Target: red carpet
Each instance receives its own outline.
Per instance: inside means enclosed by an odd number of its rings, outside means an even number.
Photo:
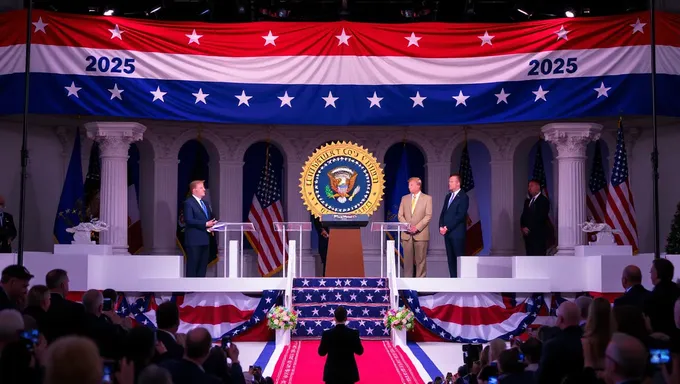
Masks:
[[[359,383],[370,384],[380,383],[401,384],[424,384],[414,366],[402,350],[398,347],[393,347],[390,341],[363,341],[364,355],[356,357],[359,371],[360,379]],[[286,347],[279,358],[272,376],[276,384],[323,384],[323,369],[326,357],[320,357],[317,352],[320,341],[292,341],[290,346]]]

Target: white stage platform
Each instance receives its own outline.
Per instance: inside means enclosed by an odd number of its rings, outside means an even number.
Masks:
[[[536,293],[559,292],[563,293],[588,291],[608,293],[621,292],[620,278],[623,268],[630,264],[639,266],[643,273],[643,283],[648,289],[652,287],[649,275],[653,257],[650,253],[635,256],[625,255],[627,249],[608,249],[608,255],[592,255],[593,249],[578,250],[582,256],[512,256],[500,257],[484,256],[459,258],[459,269],[461,277],[456,279],[442,278],[402,278],[397,280],[398,289],[416,290],[420,292],[497,292]],[[181,255],[110,255],[94,254],[84,255],[62,253],[26,252],[24,256],[24,265],[36,276],[30,284],[44,284],[44,277],[49,270],[61,267],[69,272],[71,291],[112,288],[122,292],[260,292],[264,290],[284,290],[288,281],[284,278],[226,278],[222,277],[182,278],[183,262]],[[16,263],[16,254],[0,254],[0,268]],[[668,259],[680,266],[680,255],[669,255]],[[680,268],[676,268],[676,278],[680,277]]]

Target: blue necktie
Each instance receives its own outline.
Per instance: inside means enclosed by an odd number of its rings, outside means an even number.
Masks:
[[[201,206],[206,217],[208,217],[208,211],[206,206],[202,200],[199,200]]]
[[[451,196],[448,203],[447,208],[450,207],[450,206],[452,202],[455,197],[455,192],[454,194],[452,191]]]

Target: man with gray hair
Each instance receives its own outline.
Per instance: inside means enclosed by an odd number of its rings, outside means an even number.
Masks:
[[[541,359],[537,373],[538,384],[549,384],[560,383],[566,377],[577,377],[582,373],[584,366],[584,358],[581,338],[583,334],[582,330],[579,324],[581,317],[581,313],[578,306],[574,302],[565,301],[557,309],[557,325],[561,330],[559,334],[545,343],[542,350]]]
[[[103,294],[97,290],[88,290],[83,296],[82,303],[86,312],[85,327],[85,335],[89,337],[96,342],[102,357],[113,359],[119,359],[122,355],[123,341],[125,338],[127,331],[120,325],[122,321],[118,316],[107,317],[103,312]]]
[[[148,366],[141,372],[137,381],[138,384],[173,384],[172,378],[168,370],[165,369],[156,365]]]
[[[613,382],[623,384],[636,384],[641,383],[647,366],[648,354],[646,347],[636,337],[621,333],[614,333],[606,350],[605,357],[605,371],[607,375]]]
[[[0,356],[2,351],[6,345],[17,340],[19,336],[19,332],[24,329],[24,322],[22,314],[16,310],[11,309],[0,310]]]

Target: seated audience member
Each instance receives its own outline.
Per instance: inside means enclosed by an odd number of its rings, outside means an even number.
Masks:
[[[499,372],[497,367],[493,365],[488,365],[484,367],[483,367],[477,377],[477,383],[480,384],[488,384],[490,378],[495,377],[493,378],[498,378]]]
[[[141,326],[133,328],[128,331],[123,344],[123,354],[127,360],[134,365],[134,376],[136,379],[144,369],[151,364],[152,360],[156,353],[164,353],[164,349],[161,344],[156,341],[155,331],[149,328]]]
[[[25,267],[18,265],[10,265],[3,269],[2,273],[0,276],[0,310],[7,309],[11,309],[22,310],[25,305],[27,292],[30,280],[34,277]]]
[[[524,359],[526,366],[525,371],[534,372],[538,370],[539,362],[540,362],[542,345],[541,341],[536,338],[529,338],[526,342],[521,345],[520,350],[524,355]]]
[[[499,356],[501,352],[507,349],[507,344],[504,340],[500,339],[493,339],[489,344],[489,362],[492,363],[497,362]]]
[[[66,271],[59,269],[54,269],[46,274],[46,285],[50,291],[50,306],[47,312],[46,321],[46,326],[44,332],[49,343],[62,336],[82,334],[85,329],[85,311],[83,305],[66,299],[69,291],[69,279]]]
[[[567,301],[561,304],[557,310],[557,326],[562,330],[557,336],[544,343],[539,368],[537,372],[538,382],[541,384],[550,384],[559,383],[566,377],[576,376],[581,375],[584,367],[583,347],[581,341],[582,331],[579,326],[580,318],[580,310],[574,303]]]
[[[177,334],[180,323],[179,309],[175,302],[167,301],[159,305],[156,311],[157,333],[157,341],[163,344],[165,348],[165,353],[156,355],[155,361],[159,362],[168,359],[181,359],[184,354],[184,349],[185,335]]]
[[[535,380],[534,372],[525,372],[525,367],[524,363],[520,358],[520,351],[516,348],[512,348],[501,352],[498,362],[498,367],[500,372],[499,383],[504,384],[532,384]]]
[[[593,297],[583,295],[576,298],[575,303],[580,311],[580,319],[579,326],[584,328],[588,318],[590,306],[593,301]]]
[[[11,343],[19,340],[19,334],[24,328],[24,321],[21,313],[13,309],[0,310],[0,357],[3,353],[4,347]]]
[[[137,381],[137,384],[173,384],[172,378],[169,372],[165,369],[156,365],[150,365],[141,372]]]
[[[650,271],[651,277],[654,287],[649,298],[645,304],[645,314],[650,318],[651,327],[654,332],[659,332],[664,333],[674,338],[677,337],[677,330],[673,318],[673,314],[675,302],[680,296],[680,287],[673,281],[674,269],[672,262],[667,259],[660,258],[653,260],[652,267]]]
[[[50,306],[51,301],[50,298],[50,293],[47,287],[43,285],[35,285],[30,288],[27,297],[27,305],[23,312],[24,314],[32,317],[37,323],[37,328],[43,332],[46,325],[46,320],[47,312]]]
[[[66,383],[89,384],[101,384],[103,373],[103,363],[96,345],[89,339],[83,337],[73,336],[69,336],[58,339],[48,347],[45,362],[45,369],[44,384],[62,384]]]
[[[101,356],[107,359],[111,359],[116,360],[122,357],[123,342],[126,336],[127,332],[120,324],[120,320],[118,316],[110,318],[103,313],[103,297],[102,293],[96,290],[88,290],[83,296],[82,302],[86,314],[84,335],[88,336],[97,344]]]
[[[612,383],[631,384],[637,384],[642,383],[648,360],[648,353],[646,348],[637,338],[621,333],[614,333],[606,350],[605,371],[608,378]]]
[[[642,284],[642,273],[639,267],[632,265],[628,265],[623,271],[621,281],[623,287],[625,291],[623,295],[614,300],[614,307],[629,305],[637,307],[641,310],[644,310],[645,303],[649,298],[651,294]]]
[[[588,319],[585,328],[585,333],[582,341],[585,367],[589,367],[598,372],[604,371],[605,351],[613,333],[612,318],[612,312],[610,303],[605,298],[598,298],[591,302]]]

